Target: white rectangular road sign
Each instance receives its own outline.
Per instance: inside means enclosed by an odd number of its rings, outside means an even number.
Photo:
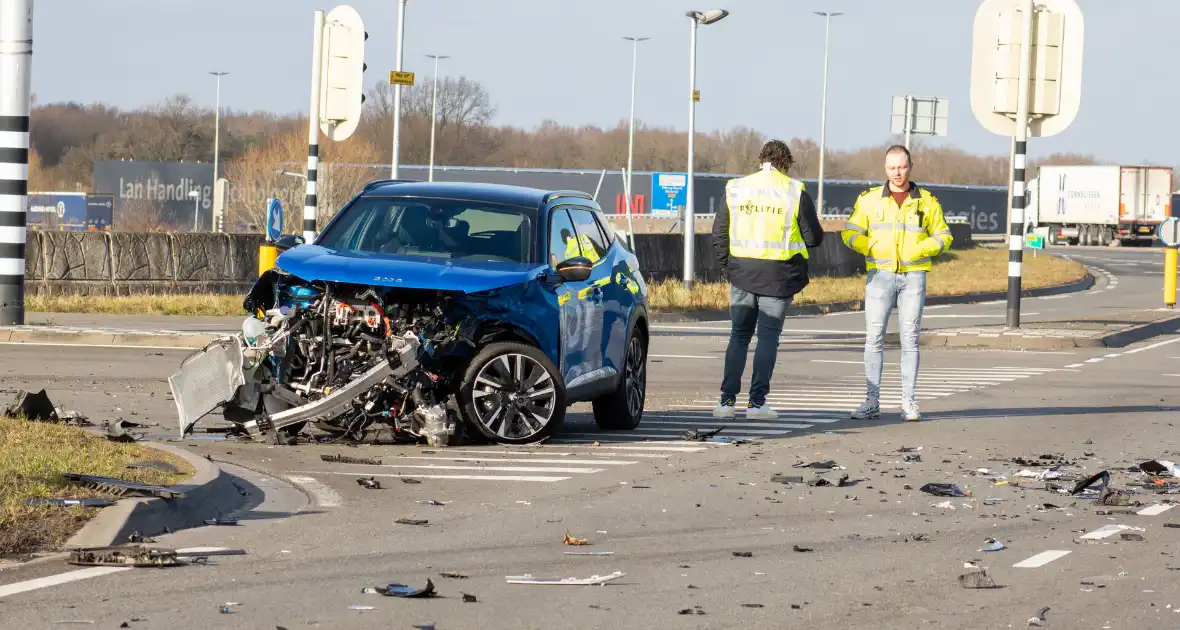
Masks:
[[[909,133],[921,135],[947,136],[949,114],[949,100],[944,98],[932,97],[908,96],[908,109],[907,105],[907,95],[893,95],[891,114],[891,133],[900,135],[907,131],[907,114]]]

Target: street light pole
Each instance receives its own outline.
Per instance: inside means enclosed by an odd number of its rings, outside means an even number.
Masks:
[[[442,55],[443,56],[430,54],[426,57],[434,59],[434,73],[432,103],[432,111],[429,164],[428,173],[428,181],[433,183],[433,175],[435,148],[435,137],[437,101],[438,63],[440,59],[446,59],[450,56]]]
[[[824,12],[813,12],[825,17],[825,37],[823,83],[823,92],[821,114],[820,154],[819,161],[817,205],[817,214],[823,215],[824,188],[824,173],[826,142],[826,118],[828,83],[829,40],[830,28],[830,18],[844,14],[839,12],[830,13]]]
[[[691,289],[695,273],[694,250],[695,246],[694,169],[694,157],[696,94],[696,47],[698,26],[702,24],[708,25],[724,19],[729,12],[720,8],[706,11],[689,11],[685,13],[692,20],[690,40],[690,106],[688,140],[688,151],[684,225],[683,280],[686,289]]]
[[[213,171],[213,187],[214,205],[217,206],[216,195],[217,190],[216,185],[219,175],[218,169],[219,163],[219,126],[220,104],[220,82],[222,76],[229,74],[229,72],[217,71],[212,71],[208,73],[214,75],[216,79],[215,122],[215,141]],[[217,229],[215,217],[212,228],[214,232]]]
[[[633,46],[633,58],[631,84],[630,118],[628,148],[627,177],[628,191],[632,190],[633,186],[633,160],[635,113],[636,77],[637,65],[637,53],[638,43],[651,39],[647,37],[623,37],[624,40],[631,41]],[[632,204],[630,194],[628,194],[627,207],[627,212],[630,216],[632,209]]]
[[[391,162],[391,178],[397,179],[399,168],[400,136],[401,105],[402,97],[400,84],[394,84],[394,111],[392,157]],[[402,71],[403,44],[404,40],[405,11],[408,0],[398,0],[399,5],[398,12],[398,25],[396,49],[396,69],[398,73]]]

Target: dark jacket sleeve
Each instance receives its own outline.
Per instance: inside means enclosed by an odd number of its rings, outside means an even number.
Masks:
[[[715,214],[712,232],[712,239],[714,254],[721,270],[725,270],[728,264],[729,250],[729,230],[728,226],[729,218],[729,211],[727,206],[722,208]]]
[[[818,247],[822,242],[824,233],[818,217],[814,203],[810,195],[804,190],[800,199],[798,221],[802,237],[806,245],[810,248]]]

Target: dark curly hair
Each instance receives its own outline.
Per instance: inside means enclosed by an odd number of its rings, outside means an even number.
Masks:
[[[769,163],[776,169],[785,174],[794,163],[794,159],[788,146],[780,140],[774,139],[764,144],[759,154],[759,163]]]

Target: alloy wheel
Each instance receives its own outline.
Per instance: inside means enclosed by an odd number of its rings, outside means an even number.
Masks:
[[[552,375],[538,362],[523,354],[511,353],[500,355],[489,361],[478,371],[472,390],[472,397],[478,421],[490,432],[503,438],[521,439],[530,437],[542,431],[550,421],[555,411],[556,391]]]

